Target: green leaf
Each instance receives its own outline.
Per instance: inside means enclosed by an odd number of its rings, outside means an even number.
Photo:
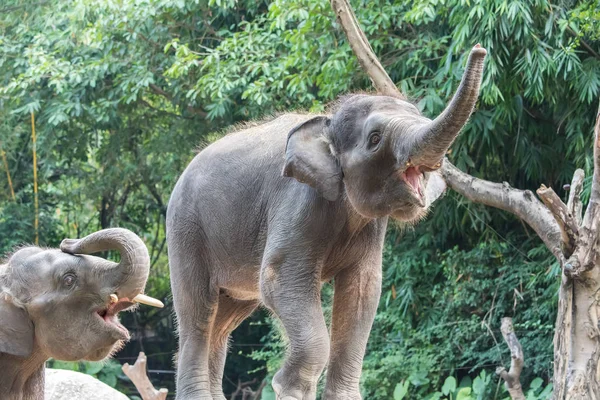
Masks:
[[[393,399],[396,400],[400,400],[404,399],[404,398],[408,392],[409,382],[407,379],[406,381],[396,384],[396,386],[393,393]]]
[[[104,366],[105,365],[101,362],[84,362],[84,372],[89,375],[94,375],[101,371]]]
[[[456,379],[452,376],[448,376],[450,377],[447,377],[442,387],[442,393],[447,396],[448,395],[456,390],[457,384]]]
[[[456,400],[471,400],[474,398],[470,395],[472,391],[470,387],[464,387],[459,390],[456,396]]]

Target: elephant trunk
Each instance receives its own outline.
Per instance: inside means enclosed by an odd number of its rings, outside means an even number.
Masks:
[[[81,239],[66,239],[62,241],[60,247],[63,252],[74,254],[90,254],[110,250],[118,250],[122,260],[107,271],[109,279],[117,289],[119,298],[126,297],[132,298],[143,292],[149,274],[150,260],[147,248],[141,239],[131,231],[121,228],[110,228],[93,233]]]
[[[444,155],[470,117],[477,100],[483,72],[483,64],[487,51],[478,44],[471,51],[460,85],[452,99],[443,112],[434,120],[419,129],[416,139],[418,157],[413,158],[413,163],[437,168]]]

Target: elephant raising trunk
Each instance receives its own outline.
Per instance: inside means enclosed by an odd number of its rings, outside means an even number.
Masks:
[[[108,274],[108,279],[117,289],[116,294],[118,298],[131,297],[136,302],[152,305],[156,305],[149,297],[140,294],[145,286],[149,271],[150,261],[147,249],[142,240],[132,232],[121,228],[113,228],[99,231],[91,234],[81,239],[66,239],[62,241],[60,247],[63,252],[71,254],[92,254],[104,251],[113,250],[120,251],[121,260],[119,264],[106,262],[110,272],[102,272]]]
[[[452,99],[443,112],[434,120],[422,127],[417,133],[417,144],[415,154],[419,155],[412,160],[416,165],[437,166],[430,169],[437,169],[446,152],[470,117],[477,100],[483,72],[484,61],[487,51],[478,44],[471,51],[460,85]]]

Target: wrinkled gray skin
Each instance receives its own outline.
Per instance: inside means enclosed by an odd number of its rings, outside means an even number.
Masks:
[[[117,313],[134,305],[129,300],[143,291],[148,276],[149,260],[147,249],[139,237],[125,229],[116,228],[99,231],[79,240],[67,239],[61,243],[61,250],[32,247],[23,248],[14,253],[0,269],[0,400],[43,400],[44,380],[44,363],[49,358],[68,361],[84,360],[95,361],[102,360],[118,349],[129,337],[127,330],[118,322]],[[107,250],[118,250],[121,255],[121,263],[117,264],[98,257],[84,255]],[[116,294],[120,300],[116,303],[110,304],[110,294]]]
[[[177,399],[225,399],[222,390],[222,377],[229,333],[261,303],[272,310],[282,322],[290,342],[287,359],[272,381],[278,400],[311,400],[316,398],[316,384],[324,368],[328,364],[324,399],[360,400],[359,382],[365,349],[380,295],[382,246],[389,217],[410,223],[423,217],[430,202],[426,194],[440,191],[428,182],[448,148],[470,116],[478,95],[485,50],[476,46],[472,52],[460,87],[447,109],[433,121],[423,117],[413,105],[393,97],[356,95],[344,100],[335,113],[323,116],[288,114],[262,125],[226,136],[199,153],[180,178],[172,194],[167,213],[167,233],[174,303],[180,330],[180,351],[178,360]],[[332,322],[329,335],[322,313],[320,299],[321,282],[334,278],[335,286]]]

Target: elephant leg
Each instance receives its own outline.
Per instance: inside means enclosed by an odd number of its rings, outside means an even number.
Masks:
[[[317,382],[327,362],[329,351],[329,340],[328,333],[321,307],[320,294],[320,276],[315,263],[302,262],[298,263],[285,260],[272,263],[264,263],[261,272],[261,291],[265,305],[271,309],[282,322],[289,342],[288,354],[281,369],[275,374],[272,384],[278,400],[315,400]],[[315,271],[308,271],[312,267]]]
[[[258,305],[258,300],[252,300],[244,301],[234,299],[222,294],[219,297],[217,313],[211,334],[209,363],[211,392],[213,400],[226,400],[222,387],[223,373],[226,359],[228,339],[231,332],[245,319],[255,310]]]
[[[380,256],[367,265],[361,265],[343,270],[334,278],[334,299],[331,328],[331,351],[327,370],[326,383],[323,400],[360,400],[359,383],[366,346],[380,297],[382,276],[381,271],[381,260]]]
[[[211,329],[216,315],[218,299],[218,288],[212,285],[209,272],[211,264],[210,260],[203,256],[197,243],[190,243],[185,247],[186,237],[182,237],[172,234],[170,238],[169,257],[174,306],[177,318],[179,330],[179,350],[177,366],[176,400],[212,400],[210,389],[209,361],[210,339]]]

